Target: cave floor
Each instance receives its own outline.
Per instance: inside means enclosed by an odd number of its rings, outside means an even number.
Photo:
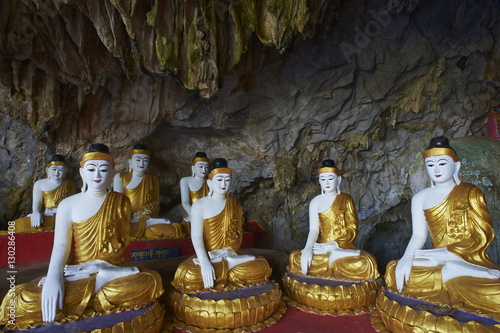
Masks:
[[[373,326],[371,320],[371,314],[367,313],[358,315],[332,316],[328,315],[319,315],[305,312],[289,305],[285,313],[278,323],[258,332],[267,333],[279,333],[283,332],[292,333],[321,333],[325,332],[344,333],[372,333],[377,331]],[[188,256],[154,260],[146,260],[137,262],[137,265],[149,269],[156,270],[162,277],[163,281],[171,281],[177,267]],[[46,274],[48,266],[48,262],[32,263],[15,267],[15,276],[16,284],[24,283]],[[251,249],[250,251],[244,250],[255,255],[264,255],[269,261],[284,259],[283,254],[270,250]],[[9,283],[2,283],[0,285],[0,297],[3,299],[9,288]],[[6,267],[0,267],[1,275],[6,278],[12,275]],[[278,283],[282,281],[277,277],[281,275],[281,269],[277,269],[277,274],[273,277]],[[182,333],[183,331],[174,328],[173,333]]]

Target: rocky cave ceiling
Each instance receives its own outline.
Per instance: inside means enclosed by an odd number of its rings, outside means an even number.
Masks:
[[[123,0],[90,1],[78,0],[62,1],[52,0],[27,0],[23,1],[4,1],[2,6],[4,29],[4,55],[16,61],[30,61],[38,68],[63,83],[71,83],[83,89],[85,93],[95,92],[103,81],[116,78],[118,72],[123,73],[130,81],[143,74],[157,78],[171,76],[179,79],[185,88],[197,91],[201,97],[210,98],[217,92],[219,81],[241,61],[243,57],[257,68],[262,62],[263,46],[272,47],[281,52],[285,51],[295,37],[307,38],[314,35],[317,26],[332,16],[340,1],[313,0],[309,1],[242,0],[238,1],[189,1],[183,0],[167,1],[155,0],[151,1]]]
[[[53,152],[64,153],[76,169],[78,158],[91,142],[107,143],[119,162],[117,169],[124,169],[131,144],[144,141],[155,153],[151,168],[159,177],[168,214],[178,215],[178,180],[187,173],[193,152],[204,150],[212,157],[225,156],[236,171],[234,192],[249,213],[247,218],[260,220],[277,246],[300,247],[307,232],[307,203],[319,189],[313,174],[324,157],[334,158],[344,173],[345,190],[355,198],[363,227],[362,243],[380,222],[408,221],[408,202],[421,181],[412,182],[410,175],[420,167],[418,156],[430,137],[443,134],[453,138],[486,134],[486,113],[500,102],[499,86],[500,78],[500,5],[498,1],[365,0],[242,0],[238,1],[150,0],[5,0],[1,1],[0,123],[2,127],[0,162],[5,174],[0,176],[1,214],[2,222],[29,212],[33,180],[44,175],[43,165]]]

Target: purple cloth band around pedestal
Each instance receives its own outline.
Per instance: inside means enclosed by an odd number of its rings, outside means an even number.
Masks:
[[[494,319],[485,316],[481,316],[476,314],[464,311],[446,307],[442,307],[434,304],[411,298],[402,296],[398,294],[392,292],[386,289],[385,292],[386,297],[393,301],[394,301],[401,305],[409,307],[417,311],[427,311],[431,313],[437,317],[442,316],[449,316],[453,318],[463,324],[470,321],[475,321],[487,327],[493,325],[500,324],[500,322]]]
[[[114,313],[83,319],[62,324],[49,324],[27,330],[16,330],[14,331],[5,329],[1,332],[13,332],[18,333],[22,332],[37,333],[71,333],[90,332],[96,329],[101,329],[107,327],[112,327],[121,322],[130,322],[135,318],[140,316],[152,308],[153,304],[152,304],[140,309]]]
[[[355,284],[362,284],[372,280],[362,281],[356,281],[338,280],[334,280],[318,278],[311,277],[298,275],[287,272],[287,275],[291,278],[301,283],[305,283],[311,285],[311,284],[315,284],[321,286],[329,286],[334,287],[343,286],[341,285],[347,286]]]
[[[248,298],[254,296],[258,296],[266,293],[277,287],[273,282],[266,282],[266,283],[250,287],[240,288],[232,290],[225,291],[203,292],[196,294],[190,294],[190,296],[196,297],[205,300],[220,300],[224,299],[228,300],[232,300],[240,298]]]

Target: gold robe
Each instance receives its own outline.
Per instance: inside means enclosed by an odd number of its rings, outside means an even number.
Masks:
[[[161,276],[156,272],[142,269],[140,273],[118,278],[107,283],[94,295],[95,274],[83,279],[64,283],[65,291],[63,309],[58,311],[56,318],[58,322],[142,307],[156,300],[163,293]],[[112,192],[107,195],[99,211],[93,216],[86,220],[72,223],[75,245],[75,254],[70,264],[80,264],[99,259],[121,267],[132,266],[122,258],[130,241],[129,233],[130,221],[130,201],[120,193]],[[15,323],[17,328],[24,329],[34,327],[42,323],[41,302],[42,287],[38,286],[39,278],[27,283],[17,285],[13,294],[8,293],[2,303],[0,310],[0,325],[8,325],[9,313],[8,306],[12,300],[16,302],[15,315]]]
[[[455,187],[445,199],[438,205],[424,211],[432,239],[433,248],[447,247],[448,251],[452,252],[471,264],[494,269],[500,269],[492,260],[486,251],[493,239],[494,235],[491,218],[482,192],[474,185],[467,183],[462,183]],[[440,305],[453,307],[468,311],[493,315],[498,321],[500,318],[500,280],[496,279],[468,277],[464,276],[452,279],[443,284],[441,276],[442,266],[429,267],[413,266],[408,282],[402,291],[409,296]],[[395,269],[398,261],[392,261],[387,265],[386,284],[389,289],[396,292]]]
[[[204,197],[208,195],[209,191],[209,188],[206,180],[204,180],[203,185],[197,191],[193,191],[189,190],[189,194],[191,203],[192,204],[199,199]]]
[[[127,189],[126,187],[132,179],[132,172],[122,172],[120,175],[120,179],[123,185],[124,194],[130,199],[132,210],[132,215],[135,213],[150,212],[147,214],[141,215],[141,221],[145,221],[152,217],[155,218],[159,216],[160,209],[159,188],[158,178],[150,174],[145,174],[140,184],[132,189]],[[166,224],[162,223],[159,223],[146,228],[144,223],[136,235],[132,237],[143,238],[159,239],[162,238],[180,238],[184,237],[181,225],[177,223]]]
[[[224,209],[218,215],[205,219],[203,223],[203,239],[206,251],[213,251],[225,248],[233,250],[240,255],[245,253],[239,250],[242,240],[243,214],[241,204],[234,198],[228,195]],[[271,273],[271,269],[265,258],[257,256],[254,260],[248,261],[237,265],[228,271],[228,265],[226,260],[212,264],[215,270],[216,276],[213,289],[218,290],[228,290],[255,285],[266,282]],[[203,280],[200,266],[196,265],[192,260],[197,256],[192,256],[180,264],[176,272],[172,283],[173,287],[187,293],[196,293],[204,290]]]
[[[74,195],[76,191],[74,182],[70,180],[64,180],[58,187],[50,191],[42,191],[43,204],[42,205],[42,216],[46,208],[57,208],[60,202],[67,197]],[[50,216],[43,216],[43,222],[41,226],[37,228],[31,228],[31,216],[26,216],[15,220],[16,233],[24,233],[45,232],[54,230],[55,220],[55,215]]]
[[[193,191],[189,190],[190,203],[192,204],[199,199],[204,197],[208,195],[209,191],[209,188],[206,179],[205,179],[201,187],[197,191]],[[186,235],[190,235],[191,233],[191,227],[190,222],[183,221],[182,224],[184,231]],[[188,216],[188,215],[185,211],[184,216],[184,218]]]
[[[337,242],[340,248],[345,249],[357,249],[354,244],[358,229],[357,215],[354,202],[351,196],[345,193],[339,193],[328,210],[318,214],[320,226],[320,231],[318,243],[325,243],[333,241]],[[360,255],[341,258],[328,265],[329,258],[330,254],[314,254],[311,265],[308,270],[307,276],[329,279],[353,281],[362,281],[379,278],[379,275],[375,258],[370,254],[362,250]],[[301,276],[301,251],[297,250],[290,253],[288,271]]]

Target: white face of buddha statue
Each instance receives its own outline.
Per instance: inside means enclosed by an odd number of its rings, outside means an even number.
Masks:
[[[319,175],[319,181],[323,193],[332,193],[336,192],[340,181],[340,177],[338,176],[333,172],[324,172]]]
[[[54,180],[58,181],[64,179],[64,177],[66,173],[66,169],[64,166],[60,165],[51,165],[51,166],[47,168],[47,175],[48,179]]]
[[[149,164],[149,160],[150,158],[148,154],[133,154],[130,160],[129,161],[131,168],[133,172],[143,174],[148,170]]]
[[[208,173],[208,169],[209,163],[204,161],[199,161],[195,163],[195,164],[192,168],[193,173],[196,177],[205,178],[206,178]]]
[[[114,172],[110,162],[105,160],[88,160],[80,170],[81,177],[90,189],[99,190],[106,190],[113,178]]]
[[[217,173],[212,179],[209,183],[211,189],[213,193],[225,195],[228,192],[231,181],[231,174],[227,173]]]
[[[445,155],[428,156],[424,161],[426,166],[427,173],[432,181],[438,184],[447,182],[453,179],[454,174],[457,172],[457,167],[459,167],[459,162],[454,162],[451,156]]]

